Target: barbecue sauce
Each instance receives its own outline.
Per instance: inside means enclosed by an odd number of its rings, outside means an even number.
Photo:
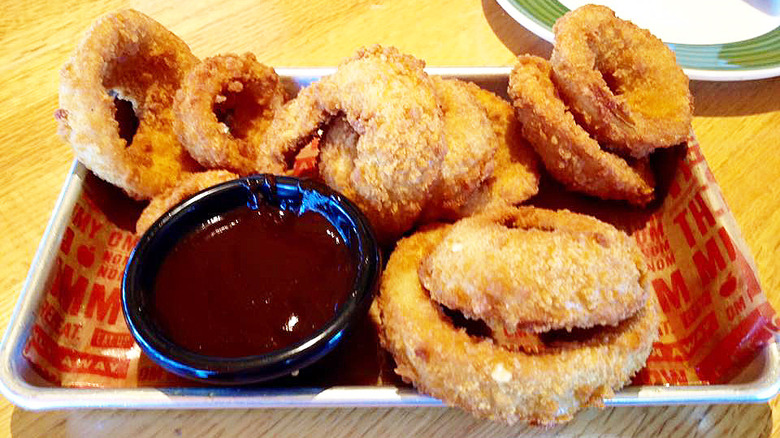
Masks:
[[[306,212],[301,215],[261,203],[253,208],[241,207],[213,218],[177,242],[161,263],[155,282],[153,296],[156,321],[166,336],[175,343],[195,353],[219,357],[239,357],[262,354],[288,346],[304,339],[320,329],[335,316],[337,310],[345,301],[356,279],[356,263],[341,235],[326,218],[315,212]]]

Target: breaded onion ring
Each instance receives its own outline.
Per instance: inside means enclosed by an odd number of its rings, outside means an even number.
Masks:
[[[475,320],[482,320],[494,331],[500,329],[510,334],[519,331],[543,332],[556,329],[588,328],[597,325],[615,325],[641,309],[647,298],[647,275],[641,251],[629,236],[610,225],[591,217],[563,210],[554,211],[529,207],[505,207],[467,218],[456,223],[444,239],[420,265],[420,280],[432,299]]]
[[[565,342],[565,346],[554,352],[535,354],[511,351],[495,344],[492,340],[469,335],[465,330],[456,328],[436,303],[432,302],[419,280],[418,271],[421,262],[446,235],[447,226],[440,226],[421,231],[400,241],[390,258],[382,278],[380,295],[377,299],[382,343],[392,354],[397,364],[396,373],[422,391],[481,417],[512,423],[519,421],[547,425],[570,420],[575,412],[587,406],[603,406],[603,400],[625,384],[645,363],[658,330],[654,296],[647,300],[646,306],[637,314],[614,327],[607,327],[595,332],[588,339]]]
[[[397,223],[397,229],[410,229],[431,195],[431,190],[439,174],[439,168],[446,152],[443,116],[429,77],[423,70],[424,63],[393,48],[374,47],[362,49],[353,57],[343,62],[333,74],[301,90],[297,97],[289,102],[271,124],[266,134],[266,146],[279,166],[289,166],[290,159],[308,139],[335,117],[342,115],[358,136],[349,183],[361,200],[386,216],[392,216]]]
[[[142,212],[136,223],[136,233],[139,235],[143,234],[152,224],[166,212],[176,205],[201,191],[218,184],[238,178],[238,175],[232,173],[224,170],[213,170],[204,172],[190,174],[184,177],[179,183],[153,198],[148,205]]]
[[[460,209],[459,216],[464,217],[498,206],[520,204],[538,193],[540,179],[539,160],[533,148],[523,139],[520,126],[511,104],[499,96],[472,83],[467,83],[468,89],[480,102],[488,114],[494,134],[498,140],[498,146],[494,158],[495,163],[493,172]]]
[[[555,39],[551,60],[555,80],[566,102],[582,124],[600,141],[620,151],[641,159],[656,148],[675,145],[686,141],[690,130],[693,110],[688,78],[677,64],[674,54],[661,40],[630,22],[617,18],[612,10],[603,6],[587,5],[569,12],[557,20],[553,28]]]
[[[399,220],[390,210],[378,208],[361,197],[354,188],[352,182],[352,175],[355,168],[354,164],[357,152],[357,144],[360,136],[351,126],[342,115],[332,120],[325,129],[320,143],[319,166],[319,175],[328,186],[340,192],[357,205],[369,220],[377,238],[383,244],[390,244],[410,228],[409,220]]]
[[[513,102],[516,114],[522,125],[523,134],[540,156],[548,172],[569,189],[606,199],[625,200],[632,204],[642,206],[651,201],[654,196],[652,173],[647,171],[647,164],[632,167],[619,156],[601,149],[600,145],[579,125],[560,98],[551,78],[551,68],[549,62],[541,58],[528,55],[520,55],[510,75],[508,92]]]
[[[265,172],[280,173],[284,170],[270,162],[260,149],[262,137],[275,114],[286,101],[286,93],[280,79],[272,68],[259,63],[252,53],[242,55],[228,54],[207,58],[188,73],[176,95],[174,111],[177,116],[174,127],[185,148],[203,167],[226,169],[242,175]]]
[[[185,43],[157,22],[135,10],[124,10],[100,17],[87,32],[62,70],[59,95],[60,109],[55,113],[61,136],[71,144],[79,160],[97,176],[123,189],[134,199],[149,199],[173,184],[185,173],[199,169],[181,145],[173,130],[172,101],[185,73],[198,62]],[[130,144],[120,136],[120,126],[115,116],[114,96],[131,103],[139,124]]]

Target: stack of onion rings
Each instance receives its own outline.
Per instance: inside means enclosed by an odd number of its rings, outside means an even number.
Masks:
[[[379,321],[382,345],[391,352],[396,362],[396,373],[420,390],[481,417],[512,423],[519,421],[542,425],[549,425],[570,420],[577,411],[588,406],[603,406],[603,399],[627,383],[644,364],[657,332],[656,302],[652,293],[636,313],[613,326],[600,327],[574,339],[559,339],[549,348],[541,348],[534,354],[497,344],[493,339],[470,335],[466,330],[457,327],[432,298],[421,282],[418,272],[423,262],[437,247],[451,230],[451,226],[437,225],[422,230],[398,243],[387,264],[373,315]],[[525,269],[518,265],[508,269]],[[498,265],[491,265],[490,269],[498,269]]]
[[[447,150],[429,199],[417,221],[419,225],[438,219],[456,219],[499,206],[519,204],[537,193],[539,181],[538,159],[533,150],[523,139],[511,105],[500,97],[471,83],[431,76],[444,118]],[[345,194],[364,210],[381,237],[390,236],[386,241],[391,241],[408,229],[408,224],[400,225],[391,212],[374,209],[359,197],[351,183],[357,143],[361,135],[340,115],[324,126],[320,150],[319,173],[325,183]]]
[[[653,182],[646,156],[652,148],[681,142],[690,124],[690,97],[686,79],[680,79],[661,50],[632,27],[615,21],[597,8],[568,16],[555,26],[561,46],[556,48],[552,66],[537,57],[520,57],[509,81],[513,105],[473,84],[427,76],[423,62],[393,48],[367,47],[341,64],[335,73],[303,89],[289,103],[277,75],[249,54],[215,56],[199,64],[185,44],[157,23],[136,11],[123,11],[98,19],[62,72],[61,107],[56,114],[62,134],[92,171],[136,198],[153,199],[136,224],[141,234],[166,210],[200,190],[254,172],[290,173],[303,145],[319,145],[319,177],[360,205],[386,244],[421,223],[439,218],[453,219],[479,214],[454,225],[434,224],[399,242],[390,258],[372,311],[381,328],[381,341],[397,361],[397,373],[423,391],[486,418],[547,424],[565,421],[584,406],[598,406],[644,365],[657,330],[655,299],[644,284],[641,258],[627,236],[600,222],[568,213],[509,207],[537,194],[539,181],[538,160],[520,136],[521,129],[552,175],[574,190],[644,206],[653,196]],[[129,102],[138,120],[137,133],[126,134],[116,118],[122,108],[113,99]],[[643,64],[628,54],[610,60],[609,51],[621,45],[659,56],[655,63]],[[484,323],[492,337],[458,327],[450,315],[457,313]],[[662,106],[656,84],[664,76],[672,77],[675,101]],[[636,72],[648,65],[659,70],[644,82]],[[574,38],[580,29],[590,48]],[[200,165],[217,169],[199,173]]]
[[[521,121],[523,134],[540,156],[549,173],[569,189],[606,199],[625,200],[635,205],[643,206],[654,198],[654,178],[646,163],[630,163],[618,155],[605,150],[578,124],[561,99],[551,77],[552,70],[548,61],[531,55],[520,55],[510,75],[508,92],[513,101],[517,117]]]

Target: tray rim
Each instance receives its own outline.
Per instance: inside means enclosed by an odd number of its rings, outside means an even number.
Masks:
[[[403,407],[444,406],[440,400],[421,394],[410,388],[371,386],[346,386],[326,388],[272,388],[256,389],[238,387],[130,388],[72,388],[36,386],[27,382],[22,375],[19,362],[24,360],[22,350],[34,320],[38,304],[43,295],[47,273],[56,259],[57,247],[73,208],[82,191],[84,180],[88,171],[78,160],[74,160],[32,262],[0,346],[0,393],[15,405],[30,410],[73,409],[77,408],[188,409],[363,407]],[[754,381],[735,384],[667,386],[628,386],[604,401],[606,407],[701,404],[762,403],[773,399],[780,391],[780,351],[777,340],[764,348],[757,359],[761,362],[761,372]],[[511,67],[438,67],[426,69],[429,73],[452,77],[494,79],[507,76]],[[276,68],[279,75],[303,84],[334,71],[332,67]]]

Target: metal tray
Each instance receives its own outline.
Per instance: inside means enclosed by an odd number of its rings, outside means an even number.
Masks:
[[[45,284],[54,265],[58,246],[75,203],[80,196],[88,170],[76,160],[63,188],[30,269],[0,348],[0,392],[14,404],[26,409],[37,410],[72,408],[193,409],[284,407],[310,408],[315,407],[442,406],[442,402],[407,388],[372,386],[343,386],[323,388],[303,388],[265,389],[234,387],[215,387],[91,389],[61,388],[46,382],[33,371],[21,354],[45,292]],[[767,346],[730,384],[694,386],[633,386],[625,388],[604,402],[606,406],[640,406],[686,404],[741,403],[759,403],[768,401],[780,392],[780,353],[776,342]],[[480,67],[476,68],[430,68],[429,73],[469,80],[500,94],[505,94],[509,67]],[[333,68],[301,69],[282,69],[276,71],[288,80],[288,85],[294,89],[333,71]]]

